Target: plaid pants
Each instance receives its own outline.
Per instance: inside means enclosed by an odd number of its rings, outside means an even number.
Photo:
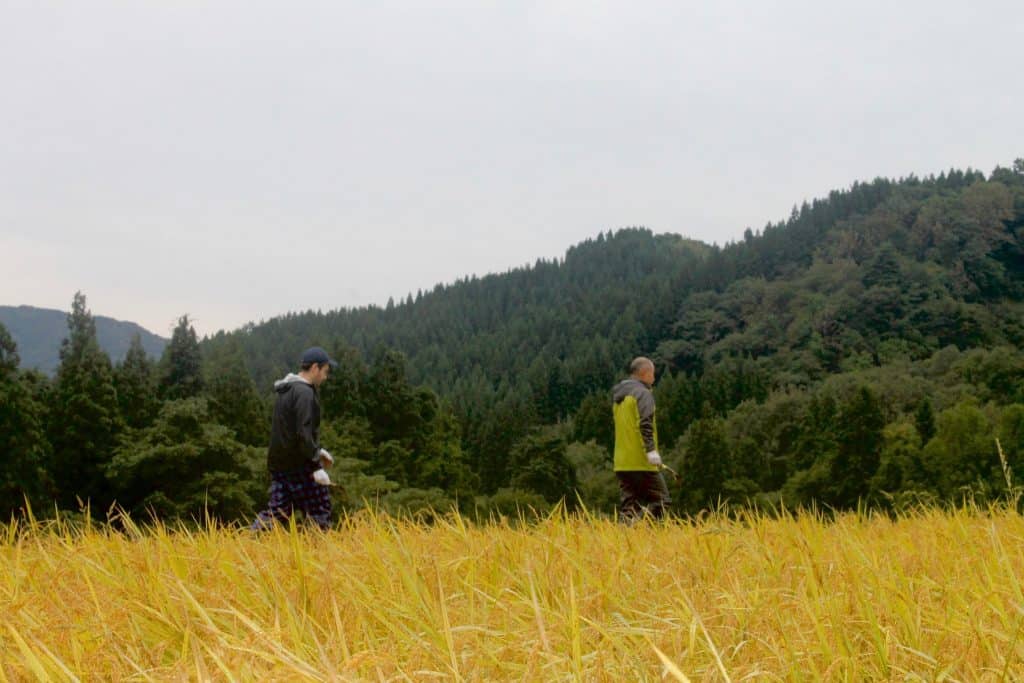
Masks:
[[[321,529],[328,530],[331,526],[331,517],[332,505],[329,493],[329,487],[316,484],[311,475],[321,466],[312,460],[307,466],[296,470],[271,472],[272,481],[269,491],[269,502],[266,509],[260,512],[250,528],[256,531],[270,528],[275,521],[287,523],[296,508],[301,510],[307,518],[313,520]]]

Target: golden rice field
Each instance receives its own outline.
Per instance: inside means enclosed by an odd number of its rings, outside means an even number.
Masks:
[[[330,533],[284,529],[256,537],[239,529],[74,531],[62,526],[6,527],[0,549],[0,680],[413,680],[633,681],[638,680],[1021,680],[1024,676],[1024,593],[1024,521],[1010,510],[921,511],[896,520],[850,514],[829,523],[811,516],[706,520],[624,527],[612,522],[556,514],[535,524],[476,526],[455,517],[431,526],[368,516],[349,520]]]

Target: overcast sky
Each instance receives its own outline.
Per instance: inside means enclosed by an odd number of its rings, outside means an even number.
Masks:
[[[600,231],[635,225],[721,244],[787,216],[792,205],[858,181],[971,166],[987,172],[1024,154],[1024,2],[620,2],[543,0],[539,2],[242,2],[0,0],[0,304],[68,308],[75,290],[83,290],[94,313],[137,322],[167,336],[177,316],[188,312],[204,334],[292,311],[378,303],[467,275],[492,273],[553,256]]]

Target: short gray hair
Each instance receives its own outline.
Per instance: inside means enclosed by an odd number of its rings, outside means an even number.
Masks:
[[[650,367],[648,368],[654,369],[654,363],[648,357],[638,356],[630,364],[629,368],[632,375],[636,375],[644,369]]]

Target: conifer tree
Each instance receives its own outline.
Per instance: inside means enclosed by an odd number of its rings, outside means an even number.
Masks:
[[[373,407],[368,416],[376,441],[382,442],[389,439],[404,440],[415,429],[416,415],[414,411],[413,392],[406,378],[406,360],[403,354],[389,349],[381,348],[376,355],[370,375],[367,390],[368,403]]]
[[[207,514],[222,520],[240,520],[252,514],[255,498],[262,494],[262,487],[256,474],[265,461],[265,451],[238,443],[227,428],[212,421],[205,398],[166,401],[153,423],[116,449],[106,471],[119,505],[137,517],[144,517],[151,514],[168,519],[202,520]]]
[[[53,478],[57,486],[59,504],[66,509],[76,509],[80,501],[90,501],[93,514],[104,514],[112,498],[103,471],[112,454],[123,426],[109,357],[99,349],[93,316],[86,307],[86,297],[80,292],[76,292],[68,320],[69,336],[61,343],[60,358],[49,416],[49,433],[53,448]]]
[[[160,362],[160,390],[162,398],[168,400],[197,397],[201,392],[203,387],[200,349],[195,331],[187,314],[179,318],[178,323],[173,332],[171,340],[165,349]]]
[[[843,507],[853,507],[867,494],[870,481],[878,469],[883,441],[882,433],[885,425],[885,420],[877,396],[867,386],[859,388],[853,397],[840,409],[836,456],[832,464],[832,482],[835,488],[834,504]]]
[[[722,486],[731,473],[731,458],[725,430],[725,423],[723,419],[712,415],[706,407],[701,417],[690,425],[683,439],[685,458],[682,472],[684,482],[680,496],[681,507],[688,511],[695,511],[706,505],[715,503],[722,490]]]
[[[920,402],[915,414],[914,420],[917,431],[920,436],[922,446],[926,445],[933,437],[936,431],[935,415],[932,403],[927,397]]]
[[[521,490],[534,492],[543,496],[547,502],[554,503],[564,498],[568,507],[575,507],[576,501],[573,492],[577,485],[576,473],[567,456],[567,442],[557,426],[534,430],[513,446],[509,455],[509,465],[512,487]]]
[[[155,417],[160,407],[154,364],[143,348],[140,335],[135,333],[125,359],[114,369],[114,382],[122,415],[127,427],[138,429],[149,425]]]
[[[252,446],[265,446],[269,437],[269,412],[258,394],[254,383],[247,369],[241,345],[234,337],[223,347],[216,350],[204,364],[206,394],[208,399],[210,415],[215,421],[231,429],[239,442]]]
[[[592,393],[582,401],[573,421],[573,439],[582,443],[593,440],[609,454],[614,450],[614,425],[611,406],[610,391],[605,391]],[[663,414],[659,408],[659,417]],[[659,419],[659,430],[661,421]]]
[[[0,322],[0,377],[6,378],[12,376],[17,373],[18,367],[20,362],[20,358],[17,352],[17,346],[4,325]]]

